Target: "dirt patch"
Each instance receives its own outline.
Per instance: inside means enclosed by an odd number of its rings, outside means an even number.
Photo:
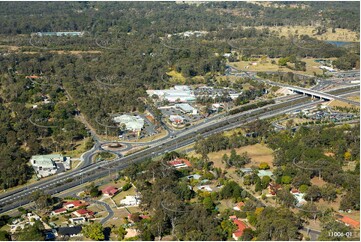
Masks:
[[[320,208],[331,208],[335,210],[336,211],[338,211],[340,206],[341,196],[342,195],[338,195],[338,196],[335,200],[334,202],[329,202],[322,199],[321,199],[315,204]]]
[[[248,155],[251,159],[251,163],[247,164],[246,167],[257,166],[262,162],[266,162],[272,169],[273,165],[273,161],[274,159],[272,150],[266,146],[261,144],[254,144],[256,145],[251,145],[235,149],[237,153],[237,154],[241,154],[245,152],[247,152]],[[223,151],[209,153],[208,157],[209,157],[211,161],[213,161],[215,166],[218,167],[224,168],[225,166],[226,165],[222,163],[222,158],[224,154],[226,154],[230,157],[231,150],[229,149],[227,150],[221,150]],[[200,157],[197,153],[195,156]]]
[[[332,152],[324,152],[324,156],[325,155],[329,157],[335,157],[335,154]]]
[[[313,177],[311,180],[311,184],[314,185],[321,187],[326,184],[328,183],[324,181],[323,181],[322,177],[320,180],[319,177]]]
[[[360,107],[355,105],[350,104],[342,101],[337,100],[333,100],[329,102],[328,105],[330,107],[341,107],[352,108],[350,107],[360,109]]]

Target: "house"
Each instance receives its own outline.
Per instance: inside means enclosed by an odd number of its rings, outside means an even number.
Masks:
[[[196,187],[200,190],[205,190],[209,192],[212,192],[214,190],[208,185],[204,185]]]
[[[275,194],[276,196],[277,191],[281,189],[281,185],[279,184],[278,184],[271,182],[268,187],[269,193],[274,196]]]
[[[273,172],[269,170],[259,170],[257,174],[261,179],[266,176],[267,176],[271,178],[273,176]]]
[[[72,213],[76,216],[79,217],[85,216],[83,217],[89,218],[94,216],[94,212],[91,211],[86,209],[80,209]]]
[[[201,175],[195,174],[187,176],[188,181],[190,179],[192,179],[199,180],[201,177]]]
[[[330,72],[334,72],[336,71],[332,68],[327,66],[321,65],[319,68],[323,70],[325,70]]]
[[[63,238],[66,237],[70,237],[81,236],[82,227],[80,226],[75,226],[71,227],[59,227],[57,230],[55,235]]]
[[[249,174],[253,172],[253,169],[251,168],[242,168],[239,170],[245,174]]]
[[[84,217],[78,217],[76,218],[71,218],[68,220],[72,223],[71,224],[77,225],[78,224],[82,224],[86,222],[86,218]]]
[[[294,197],[295,198],[297,203],[296,206],[299,207],[300,207],[306,203],[308,202],[304,199],[304,195],[306,194],[298,192],[292,193],[292,190],[291,193]]]
[[[22,215],[21,218],[22,219],[17,219],[13,220],[11,225],[10,226],[10,232],[13,233],[14,233],[21,229],[21,230],[25,228],[25,227],[29,225],[31,226],[33,225],[35,220],[40,220],[40,218],[38,215],[31,213],[27,213],[26,215]]]
[[[88,204],[85,202],[78,200],[74,200],[76,201],[67,202],[63,204],[63,208],[67,209],[71,209],[76,208],[83,206],[87,206]]]
[[[174,159],[175,160],[169,162],[169,166],[170,165],[177,169],[181,168],[190,167],[192,166],[189,160],[181,158],[178,158]]]
[[[51,212],[51,215],[56,216],[54,215],[59,215],[67,212],[67,209],[65,208],[62,208],[54,210]]]
[[[212,103],[212,108],[210,108],[214,111],[219,111],[223,109],[224,107],[224,105],[219,103],[214,103],[213,105]]]
[[[113,186],[109,186],[105,188],[102,190],[102,192],[103,194],[111,197],[115,195],[118,191],[118,188],[117,188]]]
[[[240,202],[238,203],[237,203],[235,207],[233,207],[234,210],[239,211],[243,208],[242,207],[246,206],[245,205],[244,202]]]
[[[232,236],[236,241],[242,236],[245,229],[249,227],[244,223],[244,222],[240,220],[235,216],[230,216],[230,220],[234,222],[233,223],[237,226],[237,230],[232,234]]]
[[[238,218],[236,217],[238,216],[233,215],[228,217],[230,218],[229,219],[232,221],[233,221]]]
[[[139,197],[137,196],[126,196],[126,198],[121,200],[120,203],[121,204],[125,206],[134,206],[139,205],[140,201],[141,201]]]
[[[40,216],[39,216],[36,214],[31,213],[27,213],[27,215],[26,215],[30,223],[31,222],[36,220],[40,220]]]
[[[337,216],[338,221],[342,222],[343,223],[347,226],[352,227],[354,229],[359,229],[360,227],[360,222],[353,219],[347,216],[342,215],[340,214],[335,215]]]
[[[291,191],[292,194],[296,194],[300,193],[298,189],[294,188],[292,188]]]

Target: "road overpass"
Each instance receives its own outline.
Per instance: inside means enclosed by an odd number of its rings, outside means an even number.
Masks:
[[[299,87],[293,86],[290,85],[266,80],[265,83],[272,85],[281,87],[286,88],[291,91],[297,93],[311,96],[313,98],[315,97],[326,101],[337,100],[345,102],[352,105],[360,106],[360,103],[335,95],[329,93],[323,92],[317,90]],[[354,85],[355,87],[360,85]]]

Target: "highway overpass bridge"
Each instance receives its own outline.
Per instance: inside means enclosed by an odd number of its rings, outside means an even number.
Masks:
[[[358,102],[356,102],[343,97],[337,96],[332,94],[319,91],[306,88],[298,87],[285,84],[281,83],[274,82],[270,81],[264,81],[267,83],[271,85],[279,86],[285,88],[286,88],[295,93],[298,93],[325,100],[326,101],[337,100],[345,102],[349,104],[355,105],[359,106],[361,104]],[[356,85],[354,86],[358,86],[360,85]]]

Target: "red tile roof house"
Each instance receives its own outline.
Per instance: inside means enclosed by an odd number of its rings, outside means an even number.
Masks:
[[[117,188],[113,186],[109,186],[105,188],[102,190],[102,192],[103,194],[111,197],[115,195],[118,191],[118,188]]]
[[[281,185],[279,184],[274,183],[270,183],[268,187],[269,193],[274,196],[275,194],[276,196],[277,191],[281,189]]]
[[[178,158],[174,160],[169,162],[169,166],[170,165],[176,168],[181,168],[190,167],[192,166],[190,162],[188,161],[190,160],[179,158]]]
[[[67,209],[65,208],[62,208],[54,210],[51,212],[51,215],[59,215],[67,212]]]
[[[94,217],[94,212],[91,211],[86,209],[80,209],[72,213],[76,216],[79,217],[83,217],[90,218]]]
[[[85,202],[78,200],[73,201],[64,203],[63,204],[63,208],[67,209],[71,209],[76,208],[83,206],[87,206],[88,204]]]
[[[235,209],[233,210],[240,211],[243,206],[245,206],[244,202],[241,202],[237,203],[235,207],[232,208]]]
[[[360,227],[360,222],[353,219],[349,217],[341,215],[337,215],[339,221],[343,222],[346,225],[351,227],[355,229],[359,229]]]
[[[299,192],[299,190],[295,188],[293,188],[292,190],[291,188],[291,193],[294,194],[298,194]]]
[[[242,236],[245,229],[248,228],[246,224],[242,221],[237,218],[237,216],[233,215],[234,216],[229,216],[229,219],[237,226],[237,230],[232,234],[232,236],[236,241]]]

